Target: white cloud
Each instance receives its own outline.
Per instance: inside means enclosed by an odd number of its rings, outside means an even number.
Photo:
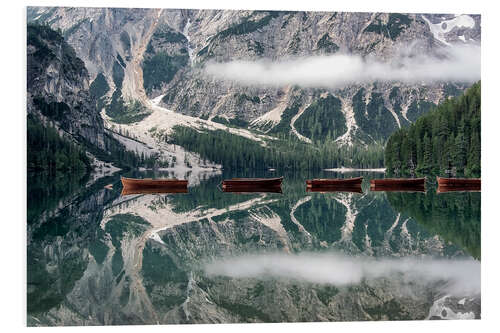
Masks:
[[[394,58],[387,62],[369,56],[363,59],[360,55],[338,54],[327,56],[314,56],[278,62],[272,62],[264,60],[256,61],[233,61],[225,63],[208,63],[205,67],[205,73],[217,79],[233,81],[243,85],[285,86],[290,84],[306,87],[331,87],[338,88],[355,83],[366,83],[376,81],[400,81],[409,83],[445,81],[474,82],[480,79],[480,47],[475,45],[450,47],[439,50],[439,54],[432,56],[420,53],[410,52],[417,43],[401,48]]]
[[[383,277],[389,278],[395,274],[404,274],[407,280],[416,281],[420,283],[441,281],[447,283],[446,291],[452,294],[462,295],[480,293],[480,262],[470,259],[455,260],[435,259],[401,258],[397,259],[378,259],[359,257],[350,257],[335,253],[305,253],[297,255],[282,254],[273,254],[251,255],[216,260],[206,264],[204,268],[207,275],[219,275],[237,278],[272,278],[291,279],[315,283],[333,284],[339,286],[359,283],[364,279],[373,279]]]

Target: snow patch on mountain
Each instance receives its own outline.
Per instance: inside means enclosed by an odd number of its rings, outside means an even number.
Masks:
[[[191,45],[191,40],[189,34],[189,29],[192,23],[191,22],[190,18],[188,18],[188,20],[182,32],[182,33],[186,38],[187,39],[188,53],[190,61],[191,66],[193,63],[194,58],[193,57],[194,50]]]
[[[267,206],[263,206],[258,208],[250,210],[249,213],[251,218],[256,221],[266,226],[276,232],[283,245],[284,252],[290,252],[290,241],[288,235],[281,222],[281,218],[271,209]]]
[[[311,196],[307,196],[298,200],[291,210],[290,215],[291,220],[296,224],[299,230],[307,235],[309,239],[311,239],[311,235],[300,222],[295,216],[295,212],[299,206],[300,207],[303,204],[311,200],[312,198]]]
[[[401,213],[398,213],[398,214],[395,221],[392,225],[385,233],[384,237],[383,246],[385,249],[385,250],[389,251],[391,250],[390,241],[392,237],[393,233],[393,231],[397,226],[399,223],[401,217]]]
[[[264,133],[268,133],[271,129],[281,121],[281,116],[288,105],[285,103],[280,103],[277,107],[257,118],[250,122],[250,128],[260,127],[264,127],[269,128],[264,131]]]
[[[122,133],[127,133],[135,140],[126,140],[122,138],[120,140],[126,144],[127,149],[132,150],[138,149],[142,143],[143,147],[151,147],[149,154],[156,153],[160,161],[169,163],[170,168],[166,168],[167,171],[172,171],[176,178],[184,179],[189,175],[197,175],[204,172],[220,170],[222,166],[218,164],[202,160],[199,155],[187,151],[177,145],[166,143],[166,133],[156,131],[158,124],[173,126],[170,118],[160,115],[159,111],[156,111],[141,122],[129,124],[121,124],[113,123],[103,110],[101,114],[106,128],[110,129],[114,129]]]
[[[245,129],[231,128],[219,123],[177,113],[171,110],[158,106],[164,95],[160,95],[151,100],[147,100],[147,106],[153,111],[150,115],[144,119],[138,122],[129,124],[122,124],[114,123],[106,114],[104,109],[101,113],[105,127],[116,132],[125,133],[133,139],[118,137],[117,138],[126,145],[127,149],[140,152],[147,152],[148,156],[153,153],[157,153],[160,160],[169,162],[173,170],[178,174],[185,174],[189,171],[196,173],[208,170],[222,169],[222,165],[207,161],[202,159],[198,154],[189,152],[185,150],[181,147],[167,142],[168,135],[172,133],[174,126],[178,125],[193,128],[201,131],[206,130],[223,130],[232,134],[238,135],[257,142],[265,148],[267,140],[276,140],[276,138],[261,134],[257,134]]]
[[[435,301],[430,310],[429,311],[429,316],[425,319],[435,318],[446,319],[450,320],[465,319],[475,319],[475,315],[473,311],[467,312],[454,311],[451,306],[447,305],[447,301],[452,295],[446,295]],[[457,303],[460,304],[460,301]]]
[[[291,86],[288,86],[284,89],[284,93],[280,100],[278,100],[276,107],[259,117],[250,122],[250,128],[265,128],[264,133],[268,132],[276,125],[280,123],[283,113],[286,109],[288,105],[291,90]]]
[[[307,143],[312,143],[311,139],[308,138],[299,133],[296,129],[294,125],[296,121],[304,112],[310,105],[310,103],[303,105],[299,110],[296,115],[293,116],[291,120],[290,125],[292,133],[298,137],[301,140]]]
[[[340,193],[333,198],[341,204],[346,208],[345,221],[344,225],[341,228],[341,239],[338,241],[341,243],[352,242],[352,233],[354,229],[355,223],[356,218],[359,212],[356,209],[353,204],[354,199],[352,193]]]
[[[141,157],[143,153],[145,157],[149,157],[153,155],[158,154],[157,150],[137,140],[132,139],[114,132],[110,130],[108,130],[115,139],[116,139],[124,146],[126,150],[134,152]]]
[[[432,23],[429,19],[422,15],[422,17],[427,23],[435,39],[436,39],[447,45],[452,45],[446,41],[446,34],[451,31],[456,27],[461,28],[474,28],[475,24],[474,20],[471,16],[467,15],[457,15],[452,19],[448,20],[444,20],[438,23]],[[465,37],[461,36],[463,41],[465,42]]]
[[[342,135],[338,137],[335,141],[336,142],[342,145],[353,146],[353,135],[354,131],[359,127],[356,122],[351,98],[344,98],[337,96],[341,100],[342,106],[342,111],[344,114],[346,123],[347,131]]]
[[[166,134],[171,133],[172,128],[177,125],[189,127],[201,130],[223,130],[233,134],[238,135],[257,142],[266,147],[266,140],[275,140],[275,138],[265,135],[257,134],[245,129],[232,128],[222,124],[215,122],[181,114],[175,112],[159,106],[160,96],[159,96],[149,102],[153,111],[152,115],[137,124],[148,129],[155,127],[159,130],[164,130]]]

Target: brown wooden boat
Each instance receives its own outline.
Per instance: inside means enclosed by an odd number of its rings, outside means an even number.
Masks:
[[[182,188],[186,188],[188,184],[188,180],[170,179],[157,179],[147,178],[141,179],[129,178],[121,177],[122,184],[124,189],[131,190],[154,189],[159,189]]]
[[[441,194],[439,193],[459,192],[481,192],[481,186],[479,185],[471,185],[469,186],[438,186],[436,193]]]
[[[357,186],[338,186],[334,185],[336,186],[327,186],[309,187],[309,185],[306,189],[306,192],[314,192],[325,193],[340,192],[357,193],[362,194],[363,192],[361,185]]]
[[[370,180],[370,186],[373,187],[393,187],[416,186],[425,186],[426,177],[422,178],[394,178],[374,179]]]
[[[283,176],[278,178],[234,178],[226,180],[223,180],[222,185],[222,189],[236,187],[240,187],[257,186],[263,188],[276,187],[280,187],[283,180]]]
[[[171,188],[139,188],[133,189],[127,188],[123,188],[121,194],[122,196],[136,194],[169,194],[184,193],[188,193],[188,188],[186,187],[173,187]]]
[[[370,191],[374,191],[374,192],[378,191],[389,192],[426,192],[425,186],[423,185],[405,185],[401,186],[397,185],[388,185],[380,186],[376,185],[376,186],[371,185],[370,187]]]
[[[361,185],[363,178],[364,177],[357,177],[353,178],[338,178],[322,179],[318,179],[306,180],[307,187],[323,187],[348,186],[352,186]]]
[[[479,178],[452,178],[436,177],[438,185],[441,187],[451,187],[455,186],[459,187],[470,186],[480,186],[481,184],[481,179]]]

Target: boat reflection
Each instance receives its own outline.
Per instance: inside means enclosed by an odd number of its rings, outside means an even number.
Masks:
[[[370,191],[374,191],[374,192],[378,191],[389,192],[421,192],[425,193],[426,191],[425,186],[423,185],[413,185],[415,186],[409,185],[401,186],[395,185],[387,186],[377,186],[371,185],[370,187]]]
[[[121,194],[123,196],[137,194],[169,194],[188,193],[188,188],[186,187],[174,187],[172,188],[123,188]]]
[[[355,193],[362,194],[363,192],[361,186],[323,186],[321,187],[308,187],[306,188],[306,192],[328,193],[336,192],[340,192]]]
[[[441,193],[456,192],[481,192],[481,186],[479,185],[472,185],[470,186],[438,186],[436,193],[441,194]]]
[[[282,191],[281,186],[262,186],[249,185],[245,186],[225,187],[222,188],[222,192],[239,194],[254,193],[280,193],[281,195]]]

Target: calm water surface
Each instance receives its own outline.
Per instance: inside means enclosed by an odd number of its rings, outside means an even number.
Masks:
[[[305,179],[340,176],[332,172],[284,174],[283,194],[269,193],[236,194],[220,192],[216,187],[222,179],[233,177],[277,176],[272,172],[252,174],[206,174],[202,176],[189,175],[190,185],[188,194],[146,195],[120,195],[121,187],[119,176],[105,177],[90,185],[86,181],[65,177],[49,182],[40,177],[28,177],[28,271],[27,282],[28,326],[263,322],[384,320],[480,318],[480,193],[453,193],[437,194],[434,185],[428,184],[426,193],[398,193],[370,192],[368,178],[382,178],[382,174],[364,173],[363,193],[310,193],[305,190]],[[128,176],[147,177],[149,173],[135,173]],[[103,187],[114,183],[112,191]],[[168,177],[168,173],[152,175]]]

